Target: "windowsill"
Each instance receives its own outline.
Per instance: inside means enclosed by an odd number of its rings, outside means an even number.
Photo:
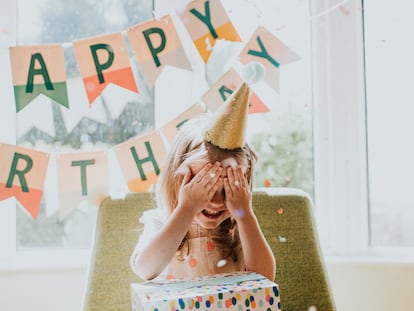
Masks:
[[[20,272],[39,271],[68,270],[79,269],[86,269],[90,260],[90,250],[64,250],[58,251],[54,250],[52,251],[24,251],[17,253],[14,258],[5,258],[0,260],[0,273]]]
[[[381,248],[373,248],[351,254],[341,254],[333,252],[328,250],[324,251],[324,258],[326,263],[334,265],[339,264],[378,265],[414,265],[414,247],[397,247]]]
[[[19,252],[15,258],[4,259],[0,260],[0,273],[51,271],[60,270],[68,270],[87,269],[90,259],[90,250],[62,250],[60,251],[27,251]],[[340,254],[327,250],[323,252],[326,264],[331,265],[414,265],[414,248],[375,248],[362,252],[351,254]]]

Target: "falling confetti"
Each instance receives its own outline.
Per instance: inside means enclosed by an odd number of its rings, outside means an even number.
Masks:
[[[189,266],[193,268],[198,265],[196,264],[198,263],[196,258],[192,257],[190,259],[189,257],[188,264]]]
[[[280,242],[282,243],[286,242],[286,238],[284,236],[280,236],[278,237]]]
[[[271,186],[271,182],[270,179],[266,178],[264,181],[265,188],[266,187],[270,187]]]
[[[310,306],[308,309],[308,311],[317,311],[317,310],[316,306]]]
[[[240,208],[236,210],[235,213],[237,218],[241,218],[244,217],[244,210],[241,208]]]
[[[279,208],[278,210],[278,214],[280,214],[280,215],[284,213],[284,209],[283,208]]]
[[[206,243],[206,247],[207,251],[213,251],[215,248],[215,243],[211,241],[207,241]]]
[[[217,267],[219,268],[224,267],[227,263],[228,262],[224,259],[220,260],[217,262]]]
[[[341,12],[345,15],[348,16],[350,15],[350,11],[343,5],[341,5],[338,7]]]
[[[206,48],[207,51],[212,51],[212,45],[210,41],[210,38],[207,37],[205,40]]]

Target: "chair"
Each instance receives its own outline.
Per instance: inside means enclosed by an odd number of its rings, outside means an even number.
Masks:
[[[276,281],[279,285],[283,311],[307,311],[313,306],[319,311],[336,311],[318,244],[316,231],[314,226],[311,202],[307,194],[297,189],[283,188],[255,190],[253,197],[253,206],[265,236],[269,243],[275,255],[277,263]],[[98,214],[93,249],[83,303],[83,311],[131,310],[130,295],[130,283],[142,281],[130,270],[129,259],[142,228],[138,220],[143,211],[152,208],[154,203],[152,193],[133,193],[122,199],[116,199],[106,198],[101,204]]]

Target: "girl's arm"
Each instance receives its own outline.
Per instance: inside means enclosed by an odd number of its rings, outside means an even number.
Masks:
[[[275,259],[271,249],[266,240],[262,232],[256,217],[253,211],[251,202],[252,195],[245,176],[240,168],[233,168],[229,167],[227,173],[227,178],[224,179],[224,186],[227,206],[233,216],[236,220],[238,225],[243,255],[246,269],[261,274],[271,280],[274,280],[276,270]]]
[[[166,223],[152,239],[152,240],[136,253],[133,256],[132,261],[133,271],[143,279],[148,280],[157,277],[166,267],[177,251],[180,244],[188,231],[191,224],[195,216],[202,210],[203,210],[214,195],[218,187],[217,183],[220,177],[221,169],[219,162],[213,165],[208,162],[192,179],[192,173],[189,168],[183,179],[178,198],[178,204],[169,217]],[[217,176],[212,178],[205,178],[203,177],[211,175]]]

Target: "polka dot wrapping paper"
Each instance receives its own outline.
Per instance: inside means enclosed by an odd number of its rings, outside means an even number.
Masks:
[[[261,275],[253,272],[238,272],[236,273],[219,274],[188,280],[171,280],[136,283],[131,284],[132,311],[169,311],[192,310],[200,311],[207,310],[240,311],[277,311],[281,309],[278,285]]]

